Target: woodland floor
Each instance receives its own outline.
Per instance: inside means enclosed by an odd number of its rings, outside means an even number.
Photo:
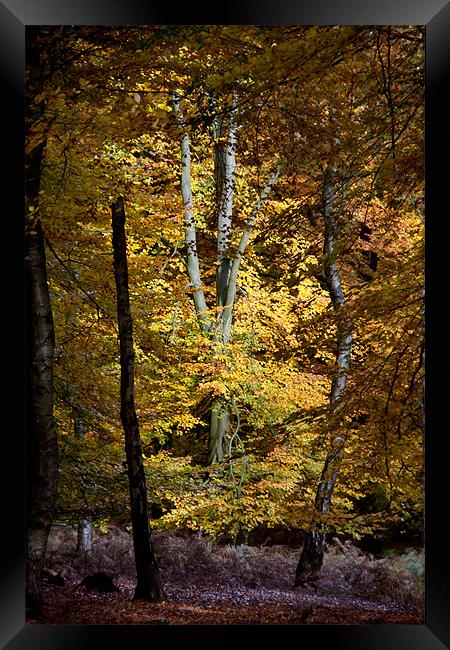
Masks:
[[[163,533],[153,536],[167,598],[166,602],[158,604],[132,600],[134,581],[131,542],[129,534],[116,528],[98,537],[88,560],[82,563],[74,559],[74,530],[63,528],[55,531],[51,537],[47,557],[47,568],[60,574],[65,579],[64,587],[47,583],[44,588],[44,615],[42,620],[28,620],[29,623],[65,624],[186,625],[244,624],[248,625],[349,624],[381,623],[390,624],[423,624],[423,554],[420,549],[407,549],[378,559],[363,553],[355,545],[335,540],[328,548],[321,577],[315,588],[309,587],[294,590],[292,586],[299,549],[285,546],[248,547],[217,546],[198,536],[184,537]],[[119,592],[104,593],[90,590],[80,584],[83,577],[101,570],[112,576]]]

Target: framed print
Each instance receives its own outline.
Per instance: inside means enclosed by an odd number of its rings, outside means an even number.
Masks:
[[[8,435],[5,531],[7,565],[2,577],[2,648],[95,648],[101,643],[277,643],[329,643],[342,648],[442,649],[450,644],[448,570],[445,535],[446,488],[445,418],[449,320],[445,306],[447,166],[439,157],[447,134],[450,8],[445,2],[292,2],[170,7],[155,3],[1,1],[0,44],[5,109],[5,222],[22,253],[7,262],[5,313],[24,323],[24,337],[11,347],[7,365],[27,381],[13,409],[14,434]]]

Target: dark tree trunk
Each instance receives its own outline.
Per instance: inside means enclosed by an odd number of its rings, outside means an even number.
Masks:
[[[58,455],[56,431],[53,410],[54,327],[47,280],[45,246],[39,215],[39,196],[42,158],[45,145],[44,139],[26,154],[26,233],[25,237],[26,271],[26,361],[27,381],[26,414],[27,468],[27,542],[26,573],[26,614],[29,619],[41,616],[42,594],[42,572],[49,532],[53,521],[58,471]],[[34,98],[42,89],[42,80],[39,49],[37,41],[38,29],[34,28],[28,33],[27,68],[27,98],[26,125],[27,143],[36,122],[42,118],[43,108],[41,104],[35,105]]]
[[[333,442],[333,448],[328,452],[317,489],[315,501],[315,509],[318,520],[308,532],[297,567],[294,586],[298,586],[316,580],[323,564],[326,525],[324,520],[331,509],[331,501],[344,449],[344,440],[343,436],[335,435]]]
[[[135,408],[134,389],[134,359],[132,325],[129,296],[125,228],[125,213],[123,201],[120,197],[112,206],[113,247],[114,255],[114,268],[117,296],[117,305],[120,347],[121,381],[120,389],[121,401],[121,409],[120,414],[125,436],[125,445],[130,494],[131,513],[137,582],[133,599],[143,599],[155,602],[164,600],[165,596],[153,548],[149,524],[146,485],[141,450],[139,427]]]
[[[306,583],[317,576],[321,569],[323,562],[323,552],[325,537],[324,533],[313,529],[308,531],[307,535],[296,571],[294,587],[296,587]]]
[[[41,226],[38,221],[26,235],[27,333],[27,396],[26,400],[27,414],[27,554],[26,606],[28,617],[38,617],[41,612],[41,577],[49,532],[53,521],[58,471],[58,454],[55,421],[53,415],[53,378],[54,334],[53,321],[48,290],[45,261],[45,250]]]
[[[336,368],[332,383],[330,395],[330,417],[335,429],[317,488],[314,506],[316,515],[315,520],[309,531],[297,566],[294,586],[314,581],[318,576],[323,564],[326,523],[327,516],[330,511],[333,492],[344,452],[345,436],[342,430],[342,421],[339,414],[345,390],[352,346],[352,328],[351,319],[345,314],[344,307],[345,300],[336,259],[338,238],[338,224],[333,208],[334,187],[333,182],[334,171],[332,170],[324,185],[324,273],[328,290],[337,318]]]

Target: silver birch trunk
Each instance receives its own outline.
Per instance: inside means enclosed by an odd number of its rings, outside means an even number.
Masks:
[[[235,101],[234,100],[228,122],[228,131],[224,127],[224,117],[216,117],[213,123],[213,132],[215,143],[215,158],[214,156],[217,212],[217,261],[216,284],[216,303],[218,308],[214,333],[214,340],[226,345],[230,339],[223,334],[223,308],[226,303],[231,266],[231,260],[227,254],[231,235],[234,185],[234,175],[236,164],[235,151],[236,147]],[[230,417],[229,406],[222,398],[214,402],[211,409],[211,417],[208,442],[208,464],[223,461],[223,448],[224,440],[228,434],[230,423]]]
[[[232,225],[232,218],[234,183],[234,175],[236,164],[236,133],[237,129],[235,121],[235,115],[236,109],[234,100],[230,114],[227,134],[225,135],[223,118],[216,118],[214,122],[214,134],[216,142],[215,149],[215,170],[216,192],[218,211],[218,225],[217,248],[219,261],[227,254]]]
[[[215,172],[217,205],[218,213],[217,248],[218,260],[216,290],[218,307],[224,306],[226,302],[227,292],[231,261],[227,254],[228,250],[232,227],[232,219],[234,184],[234,175],[236,164],[236,140],[235,105],[234,100],[229,119],[228,131],[226,137],[223,128],[223,119],[216,118],[215,125],[216,148],[215,155]],[[219,324],[222,315],[219,309],[217,323]]]
[[[190,144],[188,133],[186,131],[180,108],[180,97],[178,93],[172,92],[172,106],[180,128],[181,134],[180,138],[181,160],[182,169],[181,172],[181,186],[185,231],[186,261],[189,279],[193,294],[193,299],[198,321],[203,332],[208,332],[210,328],[207,305],[201,283],[200,269],[197,250],[197,241],[194,210],[193,206],[191,182],[191,167]]]
[[[216,328],[216,339],[221,340],[222,344],[227,345],[231,337],[232,316],[236,295],[237,279],[241,261],[246,249],[257,215],[270,192],[272,187],[278,178],[281,169],[279,166],[259,196],[250,214],[247,225],[242,234],[237,251],[231,263],[229,273],[227,274],[226,297]],[[230,407],[219,400],[213,404],[211,418],[208,447],[208,465],[223,460],[223,441],[229,430],[230,422]]]
[[[77,554],[81,557],[85,558],[90,552],[92,548],[92,523],[90,518],[86,517],[79,520],[78,524],[77,533]]]
[[[277,180],[281,171],[281,166],[278,166],[266,185],[261,192],[248,218],[247,225],[242,234],[237,251],[232,261],[228,283],[226,302],[222,313],[223,325],[223,338],[224,342],[228,342],[230,338],[233,309],[236,297],[237,279],[241,261],[247,247],[249,239],[255,223],[256,217]]]

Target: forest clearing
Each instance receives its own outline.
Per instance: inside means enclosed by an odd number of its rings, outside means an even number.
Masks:
[[[26,251],[27,357],[27,531],[26,612],[29,623],[76,624],[289,624],[423,623],[424,601],[424,76],[424,29],[420,26],[332,26],[164,25],[109,27],[64,25],[27,27]],[[96,574],[103,586],[92,588],[81,583]]]

